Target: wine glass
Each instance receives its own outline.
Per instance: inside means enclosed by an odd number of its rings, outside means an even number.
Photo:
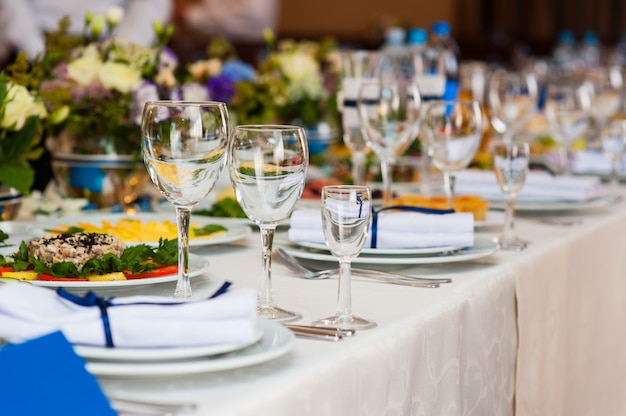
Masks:
[[[506,141],[495,144],[493,150],[494,164],[494,168],[497,179],[501,189],[504,192],[506,201],[505,216],[505,220],[503,232],[497,241],[501,249],[514,250],[522,250],[527,247],[528,243],[515,235],[514,227],[515,209],[515,197],[522,189],[527,177],[530,154],[530,148],[527,142]]]
[[[453,209],[455,196],[454,189],[455,178],[457,172],[467,167],[475,155],[480,144],[483,131],[483,114],[479,101],[452,101],[434,100],[427,105],[422,126],[427,138],[428,151],[436,168],[443,171],[445,190],[447,201],[447,207]]]
[[[613,118],[601,129],[601,139],[603,152],[610,162],[611,166],[609,181],[609,189],[613,191],[617,190],[619,182],[618,177],[618,169],[626,149],[626,119],[622,118]]]
[[[361,185],[365,183],[365,176],[366,158],[368,150],[361,128],[357,106],[358,92],[362,80],[373,76],[375,72],[375,64],[378,55],[373,52],[363,50],[341,51],[342,71],[341,89],[338,93],[338,106],[342,116],[343,140],[351,155],[352,175],[354,184]]]
[[[287,125],[242,125],[234,128],[228,150],[230,178],[234,188],[237,200],[248,218],[258,225],[261,231],[262,249],[262,270],[258,294],[258,315],[269,319],[283,322],[299,319],[300,314],[282,309],[274,304],[271,283],[271,253],[276,226],[289,217],[303,192],[308,166],[309,157],[306,136],[302,127]]]
[[[391,168],[398,156],[402,154],[416,137],[419,126],[421,98],[416,84],[412,82],[408,84],[377,78],[363,81],[359,89],[358,106],[362,129],[368,147],[372,149],[380,161],[384,192],[383,206],[387,207],[392,205],[392,177]]]
[[[555,140],[561,145],[561,153],[563,160],[563,172],[566,176],[571,174],[571,163],[572,147],[576,140],[582,138],[588,130],[590,123],[593,91],[589,84],[578,80],[565,79],[560,81],[552,81],[546,86],[545,107],[544,111]]]
[[[538,84],[535,75],[530,71],[514,72],[501,69],[493,73],[488,84],[487,102],[489,110],[491,123],[495,130],[502,135],[504,141],[511,141],[514,134],[522,129],[535,113],[538,102]]]
[[[351,299],[351,261],[360,254],[368,235],[371,213],[371,197],[370,190],[364,186],[336,185],[338,186],[325,186],[322,190],[322,215],[323,229],[326,243],[334,257],[339,260],[339,286],[337,308],[335,315],[312,322],[314,326],[333,327],[344,329],[365,329],[375,327],[375,323],[352,314]]]
[[[226,104],[221,102],[153,101],[145,104],[142,119],[142,151],[146,167],[150,177],[166,199],[175,206],[178,232],[178,278],[174,298],[190,298],[192,294],[189,279],[189,228],[191,209],[209,194],[218,178],[225,163],[225,156],[230,126]]]
[[[622,103],[622,95],[623,79],[622,74],[618,67],[598,67],[588,71],[585,78],[590,82],[593,89],[591,112],[591,117],[595,128],[593,140],[598,140],[601,138],[602,130],[611,117],[615,115],[620,108]]]

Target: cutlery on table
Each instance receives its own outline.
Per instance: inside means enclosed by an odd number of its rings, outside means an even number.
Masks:
[[[425,278],[408,276],[392,273],[375,270],[352,268],[352,275],[371,279],[394,284],[418,287],[435,288],[444,283],[450,283],[453,279],[444,278],[446,279]],[[319,279],[326,279],[337,274],[337,269],[319,270],[312,270],[305,267],[293,256],[280,247],[275,247],[272,253],[276,255],[276,260],[303,278],[312,280]]]
[[[338,341],[343,339],[343,338],[355,335],[355,331],[346,329],[318,327],[306,325],[283,324],[288,328],[297,336],[305,338],[319,339],[321,340]]]

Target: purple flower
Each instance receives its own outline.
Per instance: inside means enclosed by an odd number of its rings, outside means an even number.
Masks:
[[[162,51],[160,57],[159,68],[176,68],[178,64],[178,59],[175,53],[169,48],[165,47]]]
[[[219,75],[210,79],[207,84],[211,99],[216,101],[227,102],[234,96],[235,92],[235,86],[233,81],[231,78],[221,75]]]
[[[142,117],[144,107],[146,102],[151,101],[158,100],[159,98],[158,90],[155,84],[148,81],[144,81],[141,87],[136,91],[134,95],[134,99],[132,111],[132,117],[134,120],[135,124],[140,125]]]
[[[230,78],[233,82],[237,82],[243,80],[253,80],[255,75],[254,68],[250,65],[238,60],[231,60],[224,63],[222,69],[220,76]]]
[[[205,101],[209,99],[209,92],[206,87],[198,83],[192,82],[190,83],[186,83],[181,86],[181,94],[183,100],[192,101]]]

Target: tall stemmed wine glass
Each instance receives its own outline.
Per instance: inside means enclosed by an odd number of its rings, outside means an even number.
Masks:
[[[376,70],[375,66],[379,56],[374,52],[363,50],[354,50],[341,52],[342,71],[341,88],[338,94],[338,106],[342,116],[343,142],[349,150],[351,155],[352,175],[353,183],[362,186],[365,182],[366,157],[368,150],[361,128],[361,124],[357,107],[357,102],[360,85],[363,79],[372,78]]]
[[[586,133],[590,125],[593,90],[589,83],[578,80],[571,80],[567,79],[549,83],[546,88],[545,105],[545,114],[555,139],[561,146],[561,153],[563,160],[563,174],[568,175],[572,174],[571,163],[572,147],[576,140],[582,138]]]
[[[610,120],[601,130],[601,139],[603,152],[610,162],[611,166],[609,180],[609,188],[612,192],[617,190],[619,184],[618,169],[626,150],[626,119],[619,117]]]
[[[515,209],[515,197],[522,189],[527,177],[530,154],[530,149],[528,143],[524,142],[505,141],[494,145],[493,152],[495,173],[501,189],[504,192],[506,201],[504,230],[497,241],[502,249],[513,250],[521,250],[527,247],[528,243],[515,235],[514,227]]]
[[[337,308],[336,313],[329,317],[314,321],[313,326],[334,327],[344,329],[365,329],[375,327],[375,323],[352,314],[351,297],[351,260],[359,255],[367,238],[370,225],[371,207],[371,195],[369,189],[364,186],[327,186],[322,189],[322,220],[325,239],[330,251],[339,261],[339,284]]]
[[[367,144],[374,152],[380,161],[384,192],[383,206],[392,206],[392,175],[391,168],[399,155],[405,151],[416,137],[419,127],[421,99],[417,85],[412,82],[406,84],[402,82],[390,81],[383,78],[362,81],[359,91],[358,106],[364,136]]]
[[[448,208],[454,208],[455,197],[454,186],[457,172],[467,167],[475,155],[480,144],[483,131],[483,115],[479,101],[450,101],[436,100],[428,103],[425,113],[422,128],[427,138],[428,151],[436,168],[443,171],[445,190]]]
[[[271,280],[271,253],[276,226],[290,216],[303,191],[308,167],[309,156],[306,137],[303,128],[297,126],[281,125],[244,125],[233,128],[228,152],[230,177],[239,203],[249,219],[258,225],[261,231],[262,249],[262,270],[258,293],[258,315],[277,321],[289,321],[299,319],[302,315],[281,308],[275,305],[273,300]]]
[[[594,136],[591,140],[596,140],[596,144],[601,138],[602,130],[608,122],[618,111],[622,105],[622,100],[623,78],[621,70],[617,67],[611,66],[593,68],[587,72],[586,78],[590,83],[593,89],[591,116],[594,126]]]
[[[489,110],[491,123],[495,130],[502,135],[504,141],[512,141],[515,133],[520,131],[528,122],[536,111],[538,102],[538,85],[536,77],[532,72],[514,72],[503,70],[498,70],[491,77],[488,86],[487,102]]]
[[[192,294],[189,278],[189,228],[191,209],[209,194],[218,178],[225,163],[225,156],[230,126],[226,104],[218,102],[155,101],[146,103],[142,118],[142,149],[145,165],[151,178],[165,198],[175,206],[177,219],[178,235],[178,279],[174,295],[178,298],[189,298]]]

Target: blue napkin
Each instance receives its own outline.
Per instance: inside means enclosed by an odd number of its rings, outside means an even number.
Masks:
[[[67,416],[82,416],[86,415],[99,416],[115,416],[116,412],[112,408],[94,376],[86,370],[84,360],[76,354],[71,345],[61,332],[56,332],[19,344],[0,347],[0,415]]]

